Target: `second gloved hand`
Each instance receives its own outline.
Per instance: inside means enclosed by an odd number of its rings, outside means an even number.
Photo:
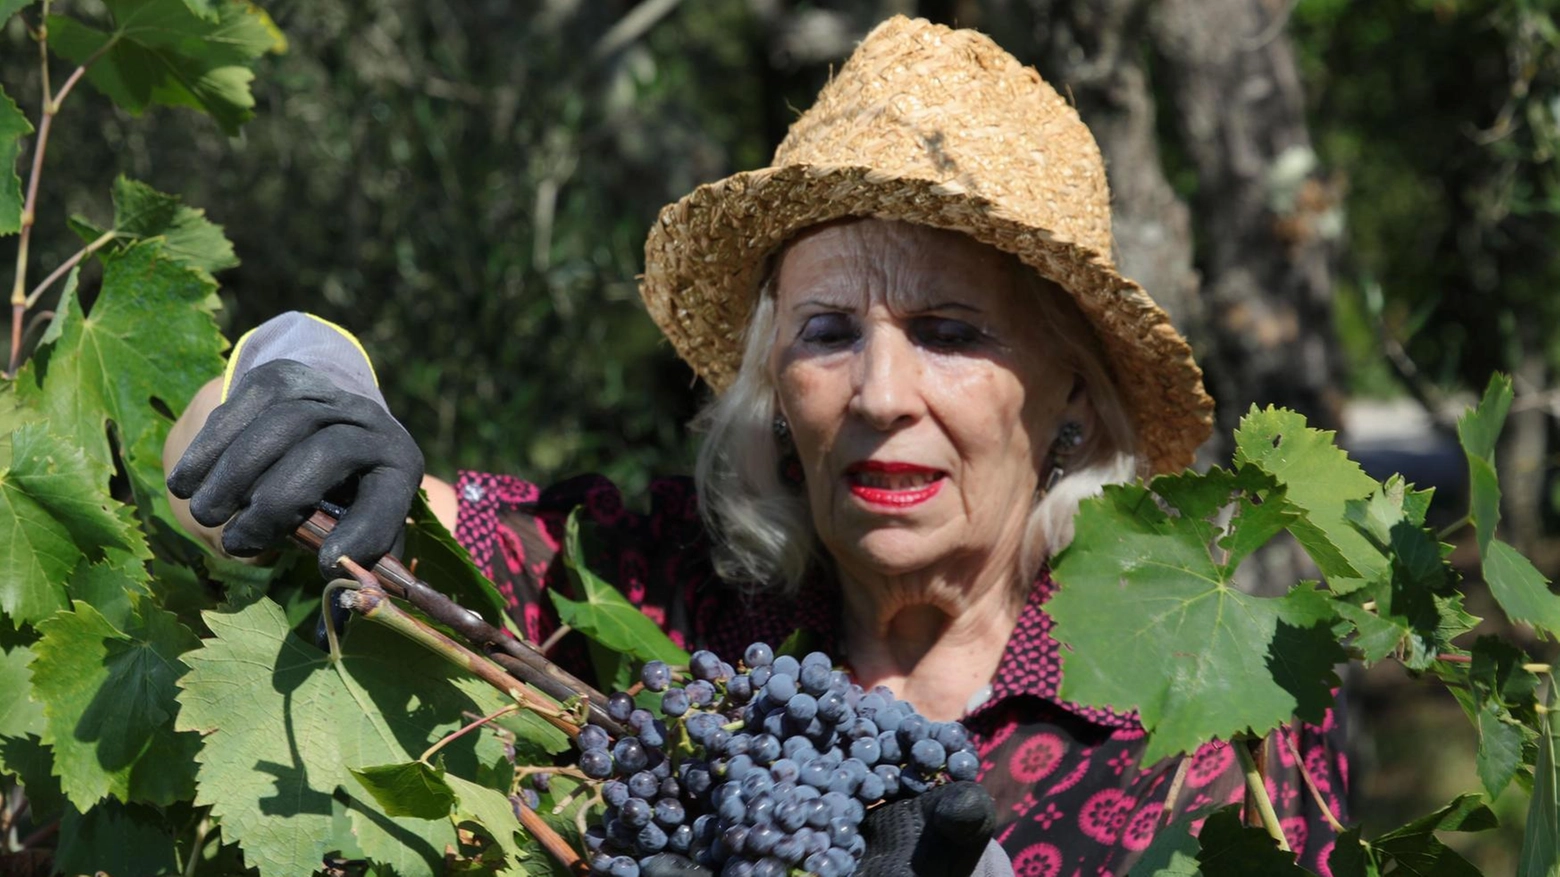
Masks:
[[[342,555],[369,565],[393,547],[421,481],[424,458],[409,434],[389,413],[372,383],[372,370],[357,343],[342,330],[303,314],[286,314],[257,329],[259,350],[242,341],[233,356],[241,367],[229,376],[232,391],[210,417],[168,476],[169,492],[190,500],[190,514],[204,526],[223,526],[222,548],[233,556],[253,556],[281,543],[336,488],[351,492],[350,506],[318,553],[321,571],[327,578],[340,575],[335,565]]]

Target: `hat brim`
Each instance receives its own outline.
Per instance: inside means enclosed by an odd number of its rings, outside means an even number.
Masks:
[[[679,354],[717,393],[730,384],[741,363],[744,331],[766,261],[783,244],[806,227],[853,216],[900,220],[960,232],[1012,255],[1070,293],[1096,331],[1117,389],[1133,417],[1139,451],[1155,473],[1181,470],[1192,463],[1198,447],[1211,433],[1214,407],[1188,345],[1166,314],[1137,283],[1118,274],[1105,256],[1010,217],[998,203],[955,183],[889,175],[866,167],[804,164],[749,170],[700,187],[662,211],[646,242],[646,270],[640,290],[650,313]]]

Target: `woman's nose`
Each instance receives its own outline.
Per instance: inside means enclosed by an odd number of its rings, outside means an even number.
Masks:
[[[852,412],[880,431],[898,428],[913,422],[925,412],[924,401],[920,391],[921,365],[913,345],[903,331],[896,328],[877,328],[868,331],[860,349],[856,365],[855,385],[851,403]]]

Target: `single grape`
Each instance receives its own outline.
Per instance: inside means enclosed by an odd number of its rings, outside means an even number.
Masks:
[[[613,757],[605,750],[598,749],[584,752],[580,755],[578,763],[580,770],[588,777],[594,779],[604,779],[610,776],[613,770]]]
[[[623,692],[617,692],[609,696],[607,706],[607,714],[614,720],[618,722],[626,722],[635,706],[632,697]]]
[[[744,661],[749,668],[756,668],[769,665],[774,659],[773,651],[767,644],[759,642],[749,645],[744,653]]]
[[[862,779],[856,793],[857,797],[862,801],[869,804],[874,803],[885,798],[886,786],[882,777],[876,773],[872,773]]]
[[[831,670],[827,665],[814,664],[805,664],[801,667],[798,678],[804,691],[815,696],[819,696],[829,691]]]
[[[618,856],[613,859],[607,872],[610,877],[640,877],[640,868],[638,862],[627,856]]]
[[[901,743],[905,746],[911,746],[915,743],[927,738],[929,734],[929,721],[919,715],[910,715],[901,722],[898,732]]]
[[[750,828],[743,825],[733,825],[725,830],[722,834],[721,839],[726,846],[733,854],[740,855],[745,852],[747,838]]]
[[[659,781],[648,771],[639,771],[630,776],[627,782],[627,787],[632,797],[648,799],[655,797],[659,789]]]
[[[785,834],[775,826],[762,823],[753,827],[746,836],[747,852],[753,855],[760,856],[768,855],[772,850],[774,846]]]
[[[636,829],[642,828],[650,822],[653,814],[653,809],[648,801],[641,798],[631,797],[619,810],[619,820],[629,827]]]
[[[775,672],[764,686],[764,696],[777,704],[785,704],[797,694],[795,677]]]
[[[641,670],[641,681],[646,689],[657,692],[665,690],[671,682],[671,673],[670,668],[664,661],[653,660],[646,663]]]
[[[753,690],[750,677],[746,675],[738,675],[729,680],[727,684],[727,696],[735,703],[745,703],[751,698]]]
[[[833,724],[841,724],[850,712],[841,693],[833,691],[828,691],[817,699],[817,714],[820,719]]]
[[[782,655],[775,657],[771,665],[775,673],[795,677],[800,671],[800,662],[794,657],[790,655]]]
[[[752,669],[748,675],[750,682],[755,694],[765,686],[773,674],[771,668],[767,666],[761,666]]]
[[[910,755],[912,764],[925,774],[930,774],[944,767],[947,757],[946,751],[941,743],[931,739],[924,739],[915,743],[911,748]]]
[[[601,750],[607,749],[611,742],[610,737],[604,729],[595,725],[587,725],[581,728],[577,740],[577,744],[582,751]]]
[[[670,717],[679,717],[685,714],[690,707],[690,699],[686,689],[670,688],[663,694],[661,704],[663,713]]]
[[[701,679],[690,683],[683,689],[686,693],[690,706],[707,706],[715,701],[716,691],[713,683]]]
[[[781,757],[783,753],[781,741],[777,735],[765,733],[755,737],[748,751],[757,763],[767,765],[772,763]]]
[[[668,835],[668,849],[678,853],[687,853],[692,846],[694,835],[692,827],[686,824],[680,824]]]
[[[766,856],[753,864],[753,869],[750,877],[786,877],[787,868],[784,862],[771,856]]]
[[[612,758],[621,774],[630,775],[646,768],[649,760],[643,744],[636,737],[624,737],[617,742],[612,751]],[[581,765],[584,770],[583,760],[588,753],[584,753],[582,757]],[[592,750],[598,752],[602,750]]]
[[[966,729],[957,722],[946,722],[937,724],[934,728],[932,737],[943,746],[946,752],[952,753],[964,748],[969,739]]]
[[[818,713],[818,702],[812,695],[802,692],[796,693],[785,702],[785,712],[787,717],[794,721],[803,723],[810,722]],[[776,680],[772,679],[770,685],[773,686]],[[766,693],[770,690],[766,686]]]
[[[640,852],[652,854],[660,851],[666,848],[669,839],[665,830],[660,826],[652,822],[642,827],[637,836],[636,841]]]
[[[690,655],[689,670],[695,680],[712,680],[719,677],[721,670],[721,661],[713,652],[706,650],[699,650]]]
[[[883,731],[878,735],[879,753],[879,762],[900,764],[903,760],[902,747],[898,736],[895,732]]]
[[[660,798],[670,798],[675,799],[680,797],[681,793],[681,784],[675,779],[670,776],[660,779],[657,793]]]
[[[979,760],[976,755],[966,750],[959,750],[948,756],[946,765],[950,778],[957,781],[972,780],[976,778],[979,768]]]
[[[874,737],[863,737],[852,741],[849,752],[852,758],[858,759],[862,764],[869,766],[876,764],[881,756],[881,748],[878,739]]]

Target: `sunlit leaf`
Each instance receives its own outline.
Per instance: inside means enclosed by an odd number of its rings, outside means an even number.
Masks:
[[[113,29],[102,32],[71,17],[51,15],[47,21],[52,49],[77,64],[91,61],[86,78],[119,106],[136,115],[152,105],[183,106],[206,112],[230,135],[236,134],[241,124],[253,116],[254,100],[250,90],[254,60],[279,47],[276,27],[261,9],[241,0],[214,0],[215,18],[203,17],[184,0],[114,0],[108,3]]]
[[[0,235],[13,234],[20,230],[23,210],[25,205],[21,179],[17,170],[22,138],[33,132],[33,127],[10,97],[0,88]],[[15,10],[17,0],[0,0],[0,26]]]
[[[37,657],[32,666],[34,696],[43,704],[48,723],[43,740],[55,750],[56,768],[64,793],[79,809],[91,808],[102,796],[166,805],[190,796],[195,775],[190,759],[199,743],[193,734],[175,733],[172,720],[177,711],[175,681],[185,668],[179,656],[196,646],[199,640],[170,614],[148,604],[139,607],[133,627],[120,632],[90,605],[77,601],[71,612],[58,614],[38,625],[43,638],[34,646]]]
[[[1273,477],[1285,490],[1286,500],[1306,513],[1304,519],[1290,530],[1326,577],[1333,592],[1345,594],[1377,576],[1384,569],[1385,559],[1344,517],[1348,501],[1366,497],[1379,486],[1333,442],[1334,433],[1309,428],[1301,414],[1275,407],[1259,410],[1254,407],[1242,420],[1236,435],[1235,464],[1251,464]]]
[[[1560,598],[1548,589],[1549,580],[1539,572],[1528,559],[1511,546],[1498,539],[1491,539],[1484,557],[1483,572],[1492,594],[1513,621],[1526,622],[1551,635],[1560,635]]]
[[[1234,587],[1232,566],[1210,539],[1218,534],[1207,522],[1220,506],[1256,493],[1217,469],[1204,476],[1194,473],[1159,477],[1151,485],[1109,485],[1101,497],[1084,501],[1075,520],[1075,540],[1056,560],[1053,573],[1061,587],[1046,606],[1056,624],[1052,634],[1065,645],[1062,695],[1087,705],[1137,710],[1151,737],[1143,757],[1148,761],[1193,749],[1209,739],[1247,732],[1262,734],[1297,715],[1318,721],[1332,701],[1330,690],[1337,682],[1331,666],[1344,657],[1331,629],[1336,618],[1326,597],[1306,587],[1281,598],[1257,598]],[[1285,502],[1282,490],[1267,489],[1263,505]],[[1231,534],[1243,528],[1243,512],[1227,523]],[[1270,531],[1271,513],[1263,512],[1258,527]],[[1223,500],[1203,489],[1206,484],[1219,484]],[[1241,509],[1262,508],[1249,502]]]
[[[44,726],[43,706],[31,698],[30,672],[26,666],[33,657],[33,651],[26,645],[17,645],[7,650],[0,650],[0,737],[23,737],[29,734],[40,735]]]
[[[687,664],[689,654],[675,645],[658,626],[629,602],[618,589],[596,576],[585,564],[580,546],[577,510],[567,522],[564,560],[577,587],[578,601],[563,597],[553,590],[548,591],[562,621],[607,648],[643,661],[657,659],[676,664]]]
[[[206,219],[204,210],[186,206],[178,196],[161,193],[142,183],[121,176],[116,179],[113,190],[114,220],[111,229],[100,229],[79,218],[72,218],[71,227],[89,243],[110,232],[115,235],[106,252],[117,252],[134,243],[153,238],[158,239],[165,253],[176,262],[199,272],[204,278],[214,283],[212,273],[239,265],[231,243],[224,235],[222,227]]]
[[[1500,490],[1495,471],[1495,453],[1497,440],[1513,399],[1512,382],[1508,376],[1497,373],[1492,376],[1477,407],[1466,412],[1458,421],[1457,428],[1459,439],[1470,466],[1470,517],[1475,527],[1481,553],[1486,551],[1500,519]]]
[[[350,769],[351,773],[386,814],[393,816],[409,816],[424,819],[448,818],[455,796],[444,781],[444,771],[420,762],[410,762]]]

